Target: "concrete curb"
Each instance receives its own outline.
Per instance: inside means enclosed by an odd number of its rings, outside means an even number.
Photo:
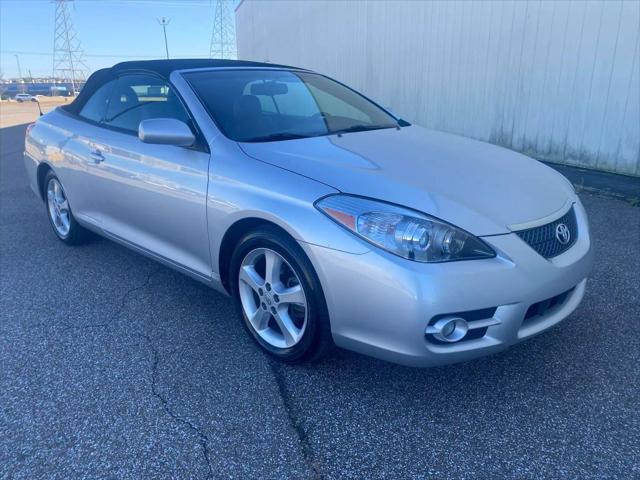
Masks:
[[[592,194],[613,198],[625,201],[633,206],[640,206],[640,177],[635,177],[606,172],[597,171],[583,168],[547,162],[542,162],[561,173],[571,181],[575,187],[578,193],[585,192]]]

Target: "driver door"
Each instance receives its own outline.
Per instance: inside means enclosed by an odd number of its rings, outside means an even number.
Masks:
[[[206,216],[206,198],[208,178],[209,151],[203,142],[188,148],[175,146],[143,143],[137,136],[140,121],[152,118],[173,118],[188,124],[195,134],[195,126],[182,102],[169,84],[152,75],[131,74],[119,77],[113,89],[105,117],[101,123],[103,134],[93,147],[99,161],[89,162],[88,171],[92,194],[99,197],[99,218],[101,227],[107,235],[184,269],[197,276],[211,277],[211,269]]]

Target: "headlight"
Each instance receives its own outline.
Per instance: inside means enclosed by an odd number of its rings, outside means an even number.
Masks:
[[[378,201],[344,194],[336,194],[324,198],[315,203],[319,210],[338,223],[369,242],[387,251],[407,259],[422,262],[440,262],[473,259],[490,258],[495,256],[495,252],[480,239],[458,228],[430,216],[408,209]]]

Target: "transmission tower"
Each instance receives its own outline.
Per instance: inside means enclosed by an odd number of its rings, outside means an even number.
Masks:
[[[227,59],[237,59],[235,24],[234,5],[233,0],[213,0],[213,18],[212,33],[210,47],[210,58]]]
[[[84,81],[90,69],[84,59],[84,54],[74,29],[69,9],[69,5],[72,0],[55,0],[55,21],[54,36],[53,59],[53,77],[71,83],[72,93],[75,97],[77,90],[77,84]]]

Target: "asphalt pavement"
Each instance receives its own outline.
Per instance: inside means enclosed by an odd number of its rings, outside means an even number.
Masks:
[[[44,206],[28,188],[22,162],[23,125],[0,129],[0,478],[51,479],[96,478],[305,478],[402,479],[425,478],[640,478],[640,209],[619,200],[586,194],[582,197],[590,217],[597,258],[584,303],[567,320],[545,333],[497,355],[458,365],[427,369],[401,367],[338,349],[320,364],[297,366],[277,365],[258,350],[245,333],[229,299],[188,278],[100,237],[81,247],[68,247],[56,240],[47,221]]]

